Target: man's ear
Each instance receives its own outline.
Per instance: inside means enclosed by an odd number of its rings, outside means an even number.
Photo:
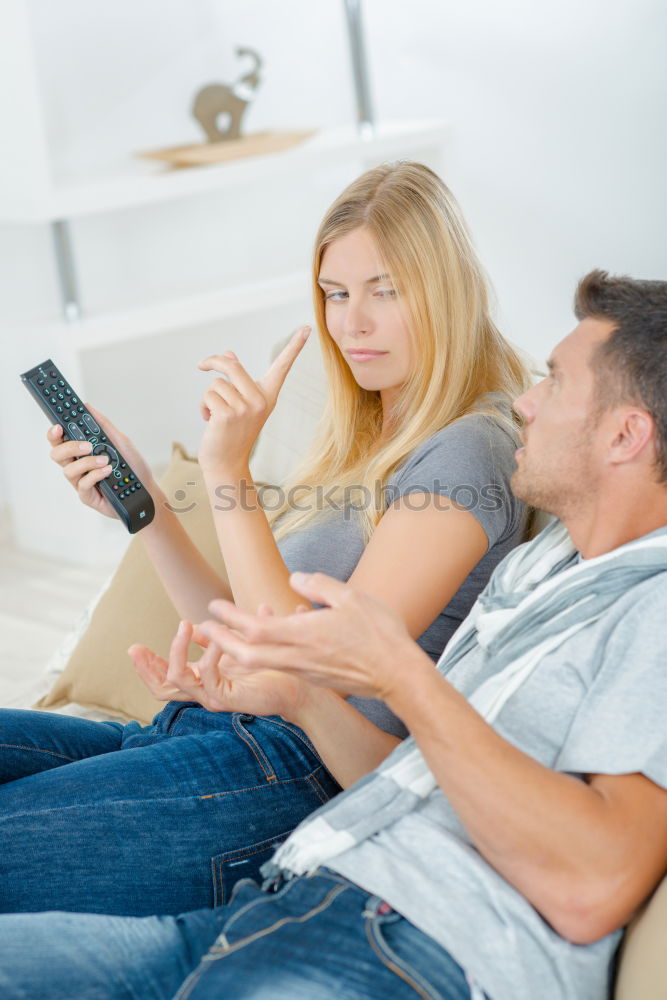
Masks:
[[[647,448],[651,448],[655,435],[654,421],[650,414],[639,408],[619,410],[615,428],[616,434],[610,446],[609,455],[610,463],[616,465],[623,464],[636,460]]]

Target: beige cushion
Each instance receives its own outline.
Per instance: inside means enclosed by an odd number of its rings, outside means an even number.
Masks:
[[[145,723],[163,706],[153,698],[135,672],[126,650],[133,642],[142,642],[166,657],[178,624],[178,616],[146,554],[139,535],[133,539],[115,573],[88,616],[88,624],[69,655],[62,672],[51,689],[34,707],[54,710],[70,703],[98,712]],[[183,525],[195,543],[218,572],[226,576],[198,463],[187,455],[181,445],[173,444],[171,463],[160,483],[173,508],[180,510]]]
[[[665,878],[641,913],[631,922],[625,934],[621,949],[619,966],[614,996],[616,1000],[667,1000],[667,949],[664,944],[667,939],[667,878]]]

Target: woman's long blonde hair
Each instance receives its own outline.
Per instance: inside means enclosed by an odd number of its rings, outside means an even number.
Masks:
[[[328,399],[316,437],[307,455],[287,485],[301,484],[341,504],[353,493],[368,498],[359,512],[364,535],[368,540],[386,508],[378,489],[409,454],[432,434],[473,410],[496,414],[507,421],[507,409],[481,397],[495,390],[511,400],[528,386],[528,371],[518,354],[501,335],[490,317],[486,279],[456,201],[441,179],[424,164],[400,162],[371,169],[343,190],[324,217],[315,240],[312,277],[315,315],[328,381]],[[384,269],[391,277],[404,312],[417,362],[391,413],[390,432],[381,438],[383,419],[380,392],[361,389],[326,326],[324,295],[317,282],[324,250],[338,238],[362,226],[372,235]],[[320,513],[315,502],[306,510],[295,510],[286,502],[270,516],[278,538],[304,526]]]

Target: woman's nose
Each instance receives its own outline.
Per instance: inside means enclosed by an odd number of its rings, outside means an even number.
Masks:
[[[367,311],[362,304],[349,301],[347,306],[345,318],[345,332],[353,336],[361,336],[369,332],[372,326],[371,320]]]

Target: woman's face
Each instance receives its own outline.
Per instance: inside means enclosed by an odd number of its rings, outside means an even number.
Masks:
[[[326,249],[322,257],[318,282],[324,293],[327,328],[349,366],[356,381],[363,388],[380,392],[385,412],[392,404],[411,373],[412,353],[407,324],[390,275],[384,273],[374,241],[367,229],[361,227],[333,241]]]

